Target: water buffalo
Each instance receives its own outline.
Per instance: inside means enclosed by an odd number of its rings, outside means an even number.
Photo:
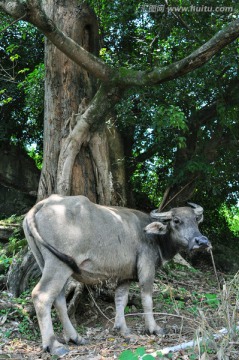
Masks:
[[[155,322],[153,314],[152,291],[156,268],[164,262],[173,258],[180,248],[191,250],[201,247],[210,247],[210,241],[199,232],[198,224],[203,218],[203,207],[191,203],[189,207],[174,208],[170,211],[161,213],[155,210],[149,215],[139,211],[120,207],[110,207],[98,205],[91,202],[85,196],[65,196],[53,195],[37,204],[27,213],[23,224],[26,237],[33,253],[42,271],[42,278],[33,290],[32,295],[42,337],[43,348],[53,354],[62,356],[68,352],[67,348],[57,340],[54,334],[51,317],[51,309],[53,302],[63,326],[65,342],[72,341],[77,344],[81,344],[85,342],[77,333],[68,317],[64,289],[65,284],[70,276],[79,281],[86,284],[93,284],[102,283],[107,280],[111,280],[117,283],[115,294],[116,313],[114,327],[124,335],[129,334],[124,315],[124,309],[127,304],[129,285],[131,281],[138,281],[141,289],[141,296],[144,313],[146,329],[149,333],[161,334],[162,330]]]

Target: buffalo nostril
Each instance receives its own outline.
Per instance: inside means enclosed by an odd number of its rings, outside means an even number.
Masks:
[[[209,242],[208,238],[204,236],[199,236],[201,237],[196,237],[195,239],[195,243],[199,246],[209,246],[210,243]]]

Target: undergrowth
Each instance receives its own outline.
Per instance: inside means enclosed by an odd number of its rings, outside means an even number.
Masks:
[[[215,292],[202,292],[195,291],[191,292],[183,287],[174,287],[161,283],[158,291],[159,293],[157,299],[168,314],[168,318],[180,314],[183,326],[188,322],[192,330],[191,341],[178,341],[171,346],[156,348],[149,352],[143,346],[133,350],[129,349],[122,352],[119,357],[119,360],[137,360],[141,359],[148,360],[153,359],[204,360],[208,359],[221,360],[238,360],[239,342],[238,344],[239,326],[238,320],[239,298],[238,290],[239,286],[239,272],[231,279],[229,279],[223,283],[220,290],[215,287]],[[155,312],[155,316],[160,315],[160,313]],[[183,329],[181,329],[181,334],[183,333]],[[182,336],[179,334],[178,339]]]
[[[2,304],[6,304],[6,308],[0,310],[0,321],[2,326],[0,328],[0,338],[5,338],[14,337],[14,334],[18,334],[28,340],[35,340],[39,338],[40,334],[37,326],[36,328],[36,320],[35,315],[33,318],[29,310],[33,308],[31,306],[32,302],[30,292],[29,290],[22,293],[20,297],[16,298],[12,298],[7,292],[2,292],[1,296],[1,300]],[[3,326],[7,324],[11,325],[13,326]]]
[[[126,344],[126,348],[122,352],[122,345],[116,353],[119,360],[148,360],[152,359],[193,360],[238,360],[239,345],[238,340],[239,331],[238,322],[239,296],[238,290],[239,286],[239,274],[232,276],[223,277],[220,281],[220,290],[216,278],[212,271],[203,270],[197,271],[180,266],[171,268],[161,269],[156,279],[154,289],[154,310],[156,321],[161,325],[166,324],[166,335],[160,340],[156,337],[142,337],[142,341],[137,342],[137,345]],[[29,290],[16,299],[7,299],[12,303],[12,307],[0,310],[0,322],[4,324],[0,329],[2,338],[13,338],[19,336],[24,339],[40,342],[40,335],[38,325],[34,313],[28,309],[32,307],[32,302]],[[142,324],[138,331],[142,335],[143,323],[143,317],[141,305],[136,302],[126,307],[126,318],[135,333],[135,324]],[[59,334],[63,331],[55,312],[53,313],[53,322],[56,333]],[[139,287],[133,283],[131,291],[138,300],[140,292]],[[83,321],[78,329],[84,335],[88,331]],[[108,303],[103,310],[107,313]],[[117,341],[122,344],[122,339],[120,337]],[[99,316],[96,323],[101,321]],[[1,297],[4,301],[4,293]],[[186,344],[191,341],[190,346]],[[11,325],[5,327],[7,323]],[[13,327],[17,325],[17,330]],[[111,312],[108,317],[112,316]]]
[[[14,256],[27,245],[27,242],[24,236],[24,234],[21,225],[23,220],[23,216],[19,216],[13,215],[12,216],[4,220],[0,220],[0,225],[5,226],[14,225],[15,227],[12,234],[8,240],[7,244],[0,244],[0,274],[6,274],[8,271],[10,266],[11,266]]]

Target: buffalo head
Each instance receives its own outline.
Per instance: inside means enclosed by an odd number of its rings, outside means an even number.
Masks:
[[[146,232],[150,234],[167,235],[173,243],[175,245],[180,248],[184,248],[189,250],[189,251],[200,248],[210,248],[211,246],[210,242],[207,237],[203,236],[199,230],[198,224],[203,221],[203,208],[200,206],[193,203],[188,203],[191,207],[182,207],[174,208],[169,211],[165,212],[158,212],[158,210],[154,210],[150,213],[151,219],[157,220],[148,225],[145,229]]]

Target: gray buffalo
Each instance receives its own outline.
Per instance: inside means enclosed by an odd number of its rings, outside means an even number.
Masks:
[[[66,342],[72,341],[77,344],[83,344],[84,340],[77,333],[68,317],[64,289],[66,283],[70,276],[82,283],[89,284],[97,284],[111,280],[116,283],[115,300],[116,313],[114,327],[123,335],[129,334],[124,315],[124,309],[127,304],[129,285],[131,281],[138,281],[141,289],[141,296],[144,313],[146,330],[151,334],[161,334],[162,330],[156,323],[153,315],[152,292],[156,268],[160,266],[166,261],[172,259],[181,248],[191,250],[201,247],[211,247],[208,239],[199,232],[198,225],[203,219],[203,207],[190,203],[190,207],[184,207],[174,208],[167,212],[152,211],[150,215],[139,211],[121,207],[110,207],[98,205],[91,202],[85,196],[65,196],[53,195],[38,203],[29,211],[24,220],[24,231],[31,249],[42,271],[42,278],[33,290],[32,295],[42,337],[43,348],[53,354],[62,356],[68,352],[67,348],[57,340],[53,330],[51,315],[51,310],[53,303],[57,311],[64,330],[64,337]]]

